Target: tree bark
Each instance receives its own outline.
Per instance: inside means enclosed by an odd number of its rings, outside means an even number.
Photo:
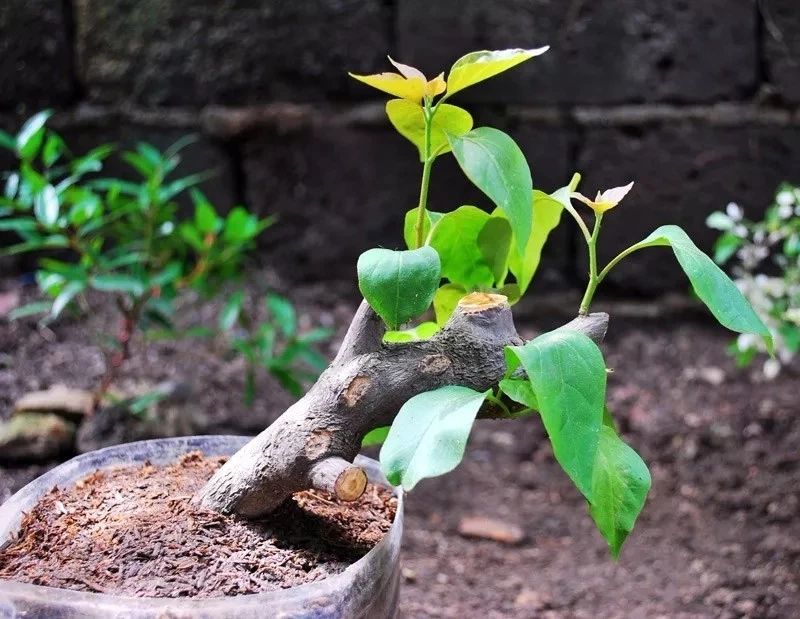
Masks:
[[[311,488],[329,490],[346,500],[354,500],[363,490],[358,468],[350,465],[360,449],[362,439],[371,429],[390,425],[402,405],[415,395],[447,385],[462,385],[482,392],[498,384],[506,369],[504,346],[523,344],[515,328],[507,298],[501,295],[474,293],[463,298],[445,327],[429,340],[399,344],[383,343],[384,324],[364,300],[359,307],[335,359],[305,396],[237,453],[216,473],[195,498],[209,508],[253,518],[269,513],[294,492]],[[598,342],[603,339],[608,322],[607,314],[591,314],[577,318],[563,327],[579,330]],[[502,417],[496,406],[486,405],[479,417]]]

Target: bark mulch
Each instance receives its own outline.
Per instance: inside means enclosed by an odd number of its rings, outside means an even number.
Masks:
[[[216,597],[263,592],[317,581],[342,571],[380,541],[395,517],[396,500],[388,489],[370,485],[360,500],[346,504],[325,493],[316,491],[298,493],[270,517],[254,522],[209,511],[191,503],[192,496],[224,461],[224,457],[207,458],[195,451],[166,466],[123,467],[96,472],[69,488],[55,488],[25,517],[17,538],[0,552],[0,577],[54,587],[142,597]]]

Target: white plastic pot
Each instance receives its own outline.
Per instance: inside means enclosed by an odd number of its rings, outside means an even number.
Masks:
[[[54,588],[0,579],[0,619],[21,618],[170,618],[314,618],[396,618],[400,578],[399,561],[403,523],[403,496],[397,490],[398,506],[395,521],[381,542],[364,556],[341,573],[318,582],[266,593],[228,597],[195,599],[138,598]],[[56,486],[65,487],[99,469],[142,463],[167,464],[189,451],[199,450],[208,456],[231,455],[249,440],[245,437],[223,436],[201,436],[144,441],[116,446],[81,455],[60,465],[27,485],[0,507],[0,548],[16,533],[25,512],[33,508],[40,498]],[[388,485],[374,460],[359,456],[355,462],[364,468],[373,483]]]

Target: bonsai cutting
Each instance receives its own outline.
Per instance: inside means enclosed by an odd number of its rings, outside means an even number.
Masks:
[[[589,311],[599,284],[620,261],[643,248],[670,247],[698,296],[722,324],[735,332],[759,334],[770,347],[770,333],[723,272],[677,226],[663,226],[604,265],[598,265],[597,250],[603,221],[611,217],[634,183],[599,192],[592,199],[577,191],[581,176],[576,173],[567,185],[551,193],[534,189],[531,171],[520,148],[509,135],[491,127],[473,127],[473,117],[464,109],[449,102],[462,91],[547,51],[541,48],[474,52],[457,60],[448,73],[429,79],[417,69],[392,61],[398,72],[353,77],[392,96],[385,109],[392,125],[418,149],[422,166],[419,203],[405,215],[404,250],[372,249],[362,254],[356,269],[363,298],[336,357],[312,388],[267,429],[235,453],[193,497],[204,508],[255,520],[275,512],[295,493],[309,489],[327,491],[342,502],[359,499],[367,485],[367,472],[355,459],[364,442],[382,442],[381,469],[391,483],[411,491],[420,480],[449,472],[460,462],[475,419],[541,417],[558,462],[587,501],[589,513],[616,557],[644,504],[651,482],[647,467],[635,451],[620,439],[605,401],[607,367],[599,347],[608,326],[608,315]],[[565,213],[575,222],[588,249],[588,283],[574,321],[527,342],[517,334],[511,308],[527,292],[536,274],[543,247]],[[495,207],[491,213],[467,204],[445,213],[428,209],[428,192],[436,159],[450,154]],[[434,320],[421,320],[432,308]]]

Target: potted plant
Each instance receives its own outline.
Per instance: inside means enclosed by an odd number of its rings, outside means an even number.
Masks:
[[[641,458],[621,440],[605,403],[607,369],[599,346],[608,327],[608,315],[589,311],[598,286],[614,266],[633,252],[652,247],[670,247],[698,296],[726,328],[761,336],[770,347],[770,334],[732,282],[677,226],[663,226],[601,267],[596,250],[603,221],[632,188],[632,183],[587,197],[577,192],[578,174],[566,186],[550,194],[534,189],[526,158],[510,136],[492,127],[474,127],[470,113],[449,102],[461,91],[547,51],[541,48],[473,52],[457,60],[449,71],[430,80],[417,69],[392,61],[398,72],[353,77],[393,96],[385,108],[390,121],[419,151],[422,168],[419,204],[405,215],[405,250],[372,249],[362,254],[357,265],[359,288],[364,296],[336,356],[311,389],[268,428],[249,442],[221,438],[189,439],[155,444],[159,457],[145,456],[150,445],[135,445],[71,465],[82,469],[63,473],[69,483],[106,459],[165,460],[199,447],[209,456],[233,453],[193,495],[193,509],[235,521],[268,519],[309,490],[340,506],[363,495],[368,479],[379,480],[375,467],[357,456],[363,443],[383,442],[379,468],[396,489],[412,490],[420,480],[449,472],[460,462],[475,419],[541,417],[556,459],[587,501],[588,511],[616,558],[643,505],[650,486],[650,473]],[[546,239],[566,212],[578,226],[588,248],[588,283],[574,321],[525,343],[516,332],[511,308],[531,285]],[[403,508],[398,503],[396,520],[382,542],[338,576],[321,582],[333,582],[336,593],[302,585],[284,594],[302,603],[286,605],[285,616],[393,616],[395,612],[398,534]],[[427,209],[427,196],[434,160],[451,152],[466,175],[496,205],[492,213],[464,205],[444,214]],[[18,533],[0,557],[0,574],[7,574],[8,556],[25,557],[20,547],[31,518],[18,527],[19,516],[58,481],[58,469],[12,500],[1,516],[14,521],[3,534]],[[232,597],[213,607],[218,616],[272,611],[274,599],[264,595]],[[191,601],[171,604],[161,600],[158,607],[189,615],[213,612]],[[118,607],[153,615],[153,600],[117,600]],[[4,582],[0,592],[23,609],[30,599],[18,603],[20,584]],[[572,200],[587,206],[588,225]],[[369,600],[352,597],[356,589],[369,592]],[[432,307],[434,320],[419,321]]]

